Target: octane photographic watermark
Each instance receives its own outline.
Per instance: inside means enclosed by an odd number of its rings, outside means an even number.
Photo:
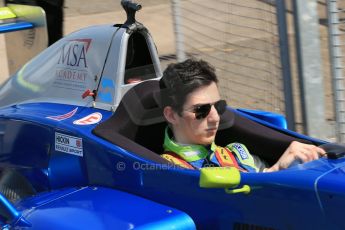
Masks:
[[[160,170],[181,169],[183,168],[179,166],[171,163],[163,164],[141,163],[143,162],[124,163],[126,162],[124,162],[120,161],[116,163],[115,168],[118,171],[124,171],[128,169],[133,170],[149,171]]]
[[[160,170],[183,169],[185,168],[179,166],[172,163],[163,164],[145,163],[140,162],[126,163],[121,161],[116,163],[115,167],[117,171],[124,171],[128,169],[133,170],[149,171]],[[223,168],[227,168],[225,167],[220,167],[216,165],[212,164],[207,164],[202,167],[210,167]]]
[[[118,162],[116,165],[116,170],[119,171],[124,171],[126,168],[126,164],[123,162]]]

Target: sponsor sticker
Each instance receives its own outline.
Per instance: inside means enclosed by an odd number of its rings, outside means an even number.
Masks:
[[[188,151],[184,152],[184,155],[189,156],[187,157],[194,156],[195,156],[199,154],[201,152],[197,151]]]
[[[66,153],[82,157],[83,155],[83,151],[82,138],[71,136],[56,132],[55,135],[55,151],[63,152]]]
[[[67,41],[59,50],[59,58],[56,64],[55,77],[53,84],[53,86],[57,89],[68,91],[84,92],[87,87],[88,89],[88,80],[90,80],[90,77],[88,69],[88,56],[87,54],[92,43],[92,39],[75,39]]]
[[[248,155],[246,150],[245,150],[241,144],[235,143],[234,142],[233,146],[238,152],[243,160],[248,159]]]
[[[102,114],[98,112],[97,112],[90,114],[80,119],[74,121],[73,124],[80,125],[88,125],[95,124],[101,121],[102,117]]]
[[[52,120],[60,121],[70,118],[77,112],[78,108],[78,107],[73,110],[65,114],[53,116],[51,116],[45,117]]]

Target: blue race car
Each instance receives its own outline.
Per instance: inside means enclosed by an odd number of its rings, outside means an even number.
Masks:
[[[0,223],[3,229],[204,229],[345,229],[342,210],[345,203],[345,150],[343,146],[311,138],[288,130],[283,116],[267,112],[229,108],[222,117],[216,141],[220,146],[234,141],[244,143],[251,152],[271,164],[276,161],[293,140],[322,146],[327,152],[327,157],[303,164],[296,164],[285,170],[269,173],[243,173],[234,168],[204,168],[200,170],[190,170],[171,164],[160,156],[166,124],[160,106],[158,82],[162,74],[158,55],[153,41],[147,29],[135,19],[135,13],[142,6],[127,0],[122,0],[123,5],[128,17],[126,22],[122,24],[95,26],[80,30],[67,36],[55,43],[25,65],[0,88]]]

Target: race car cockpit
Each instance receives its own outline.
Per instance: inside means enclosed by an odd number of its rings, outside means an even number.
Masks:
[[[163,116],[162,108],[160,107],[159,80],[151,80],[140,83],[129,90],[124,96],[114,115],[109,119],[95,127],[93,131],[94,134],[136,154],[142,157],[158,163],[167,163],[159,156],[163,151],[164,130],[167,124]],[[275,163],[292,141],[297,141],[310,144],[319,144],[290,135],[288,132],[285,133],[280,130],[275,129],[253,121],[240,114],[230,107],[222,116],[215,142],[219,145],[224,146],[233,142],[239,142],[245,144],[251,153],[256,155],[263,159],[270,164]]]
[[[122,24],[112,24],[93,26],[72,33],[51,46],[19,70],[0,90],[0,225],[5,229],[47,229],[47,225],[55,229],[113,229],[174,229],[344,229],[342,213],[345,197],[345,188],[344,184],[345,170],[344,146],[328,145],[327,156],[277,172],[257,173],[242,172],[235,167],[204,167],[199,170],[190,170],[173,165],[161,156],[165,129],[167,125],[162,111],[159,82],[161,75],[159,57],[152,38],[144,26],[134,20],[135,11],[141,6],[129,0],[121,0],[122,4],[130,17]],[[228,108],[221,118],[215,142],[219,147],[234,142],[242,143],[253,153],[272,166],[293,140],[318,145],[328,143],[287,129],[285,118],[281,115],[263,111]]]

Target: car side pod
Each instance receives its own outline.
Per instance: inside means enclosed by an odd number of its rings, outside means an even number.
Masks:
[[[224,188],[226,193],[230,194],[234,194],[239,193],[249,194],[251,189],[248,185],[244,185],[244,186],[239,188],[239,186],[241,179],[240,173],[238,169],[234,167],[206,167],[200,169],[200,173],[199,186],[203,188]]]
[[[16,224],[16,226],[27,227],[31,227],[31,224],[23,218],[21,212],[20,212],[17,210],[15,208],[11,203],[4,195],[0,193],[0,225],[2,225],[1,221],[2,221],[6,222],[2,224],[9,224],[12,225],[12,224]]]

